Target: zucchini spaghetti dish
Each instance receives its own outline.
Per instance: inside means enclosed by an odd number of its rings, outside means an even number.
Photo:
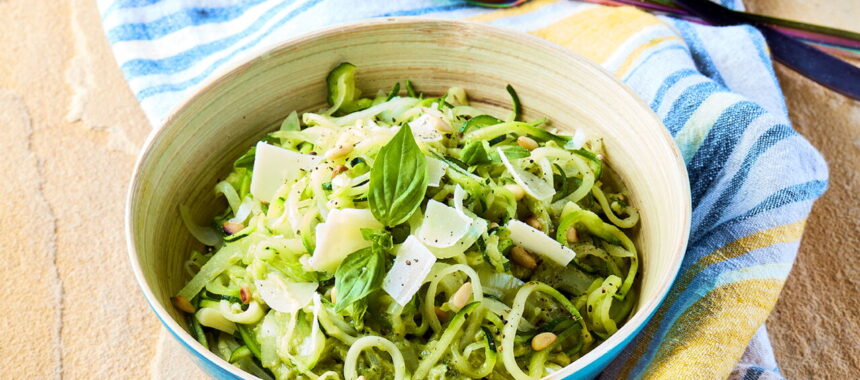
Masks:
[[[328,108],[316,113],[290,114],[281,125],[236,160],[229,175],[213,189],[227,204],[210,225],[194,225],[186,207],[180,205],[180,214],[189,231],[208,249],[192,252],[184,267],[192,277],[172,300],[187,316],[189,332],[205,347],[236,366],[262,379],[537,379],[562,369],[615,333],[631,313],[636,300],[638,255],[628,233],[639,221],[638,211],[628,204],[626,188],[604,161],[602,140],[579,131],[567,135],[548,127],[548,120],[521,121],[521,103],[512,86],[506,87],[514,102],[508,115],[494,115],[470,105],[465,89],[454,87],[438,98],[418,93],[409,80],[373,97],[362,97],[355,84],[355,66],[343,62],[326,77]]]

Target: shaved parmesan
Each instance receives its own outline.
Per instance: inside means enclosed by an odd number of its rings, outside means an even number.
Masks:
[[[451,258],[464,252],[476,242],[480,236],[484,234],[487,230],[488,225],[486,221],[480,218],[475,218],[471,223],[468,231],[465,236],[453,245],[445,248],[428,247],[438,259]]]
[[[316,238],[316,247],[311,258],[307,263],[315,270],[333,273],[344,259],[352,252],[370,246],[370,242],[363,239],[361,228],[383,228],[384,226],[376,220],[369,209],[347,209],[332,209],[329,213],[325,222],[317,225],[315,230]]]
[[[500,148],[496,148],[497,152],[503,163],[513,177],[516,183],[522,187],[529,195],[539,200],[549,200],[555,193],[553,186],[542,179],[529,172],[519,168],[512,164],[511,162]]]
[[[444,175],[448,165],[442,161],[438,159],[431,157],[426,157],[427,166],[427,170],[428,186],[435,187],[439,186]]]
[[[442,140],[442,136],[436,127],[436,123],[443,122],[438,117],[425,113],[423,115],[408,123],[415,137],[420,140],[426,142],[437,142]]]
[[[510,232],[510,237],[514,244],[518,245],[533,253],[537,254],[553,261],[562,266],[566,266],[576,255],[574,251],[548,236],[541,231],[534,228],[518,220],[512,219],[506,224]]]
[[[318,286],[318,283],[312,282],[290,282],[277,272],[270,272],[266,278],[262,280],[256,280],[254,283],[262,299],[270,308],[280,312],[293,313],[307,305],[311,302]]]
[[[471,219],[456,209],[434,200],[430,200],[427,205],[423,223],[417,234],[423,243],[431,247],[438,248],[444,248],[449,247],[455,244],[463,238],[468,232],[472,223]]]
[[[436,261],[436,257],[414,236],[411,234],[397,250],[397,256],[391,269],[383,280],[382,288],[399,304],[404,306],[411,301],[414,295],[425,281],[432,267]]]
[[[310,171],[321,161],[323,157],[303,154],[285,149],[260,141],[256,146],[255,158],[250,189],[252,196],[263,202],[269,202],[275,195],[279,187],[287,181],[298,178],[303,170]]]

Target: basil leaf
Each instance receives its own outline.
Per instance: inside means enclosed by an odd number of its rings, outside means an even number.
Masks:
[[[408,125],[404,125],[392,139],[380,149],[376,160],[371,170],[368,197],[370,209],[376,219],[386,226],[394,226],[407,220],[418,207],[424,199],[428,184],[426,158],[419,148]]]
[[[530,153],[528,150],[517,145],[508,145],[499,147],[503,152],[507,158],[511,160],[529,157]],[[502,163],[501,159],[496,151],[492,150],[488,155],[489,158],[493,163],[500,164]]]
[[[461,152],[461,160],[466,164],[470,166],[480,164],[491,162],[484,147],[482,142],[478,141],[473,141],[475,142],[470,142],[465,145]]]
[[[353,303],[362,299],[381,287],[384,274],[384,257],[383,250],[366,247],[350,254],[338,267],[335,274],[335,287],[337,295],[336,299],[335,310],[339,312],[345,309]]]
[[[392,244],[402,244],[406,239],[409,235],[411,231],[410,225],[407,223],[402,223],[398,225],[390,228],[389,228],[388,232],[389,232],[392,239]]]
[[[494,149],[488,152],[481,141],[474,141],[466,144],[461,152],[461,160],[468,166],[488,163],[501,164],[502,162],[498,154]],[[517,145],[506,145],[500,147],[505,154],[510,159],[515,159],[524,158],[530,156],[530,151]]]
[[[391,100],[399,94],[400,90],[400,83],[398,82],[397,81],[388,94],[386,101]]]
[[[252,146],[249,150],[236,160],[233,164],[234,168],[243,168],[252,169],[255,161],[256,146]]]
[[[367,228],[361,228],[360,230],[365,241],[371,242],[371,247],[376,250],[387,250],[393,248],[393,239],[391,234],[388,230],[383,230]]]
[[[406,80],[405,85],[407,93],[409,97],[417,98],[418,97],[410,80]]]
[[[367,299],[363,299],[353,303],[345,309],[345,315],[350,318],[353,326],[356,330],[360,331],[364,329],[364,317],[366,313],[368,306]]]

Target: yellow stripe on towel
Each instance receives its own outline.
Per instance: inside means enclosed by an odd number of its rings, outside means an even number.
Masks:
[[[698,260],[696,264],[688,270],[684,272],[674,285],[673,289],[686,289],[697,275],[708,266],[737,257],[752,251],[779,244],[797,241],[801,238],[805,225],[806,219],[791,224],[778,226],[743,237],[731,242]],[[655,337],[660,322],[665,318],[668,307],[678,300],[679,292],[671,291],[662,305],[657,311],[652,319],[652,323],[648,324],[640,335],[641,338],[637,341],[630,357],[623,367],[619,375],[623,378],[628,378],[638,360],[643,356],[649,345]]]
[[[651,40],[637,47],[632,53],[627,56],[622,64],[613,74],[619,78],[623,78],[632,68],[635,61],[646,51],[655,46],[667,41],[674,41],[683,42],[683,40],[675,36],[666,36],[668,37],[656,38]]]
[[[733,258],[737,257],[748,252],[777,244],[792,242],[800,240],[804,230],[806,218],[797,222],[768,229],[749,236],[738,239],[711,253],[699,259],[696,264],[696,268],[703,268]]]
[[[783,279],[750,279],[727,284],[712,290],[704,297],[687,309],[670,328],[651,363],[644,372],[643,377],[659,379],[667,378],[688,379],[709,378],[726,378],[731,372],[746,348],[747,343],[765,320],[774,306],[783,285]],[[738,302],[741,298],[746,302]],[[736,359],[730,361],[726,357]]]
[[[533,32],[533,34],[571,49],[599,63],[603,63],[611,54],[627,40],[643,29],[653,25],[663,24],[661,20],[649,14],[630,7],[595,7],[581,11],[551,25]]]

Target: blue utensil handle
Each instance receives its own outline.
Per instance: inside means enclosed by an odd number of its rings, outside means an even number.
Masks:
[[[757,28],[765,38],[775,59],[808,78],[834,91],[860,101],[860,69],[850,64],[772,28],[758,23],[742,14],[731,10],[706,0],[675,0],[676,4],[714,25],[730,25],[749,24]]]

